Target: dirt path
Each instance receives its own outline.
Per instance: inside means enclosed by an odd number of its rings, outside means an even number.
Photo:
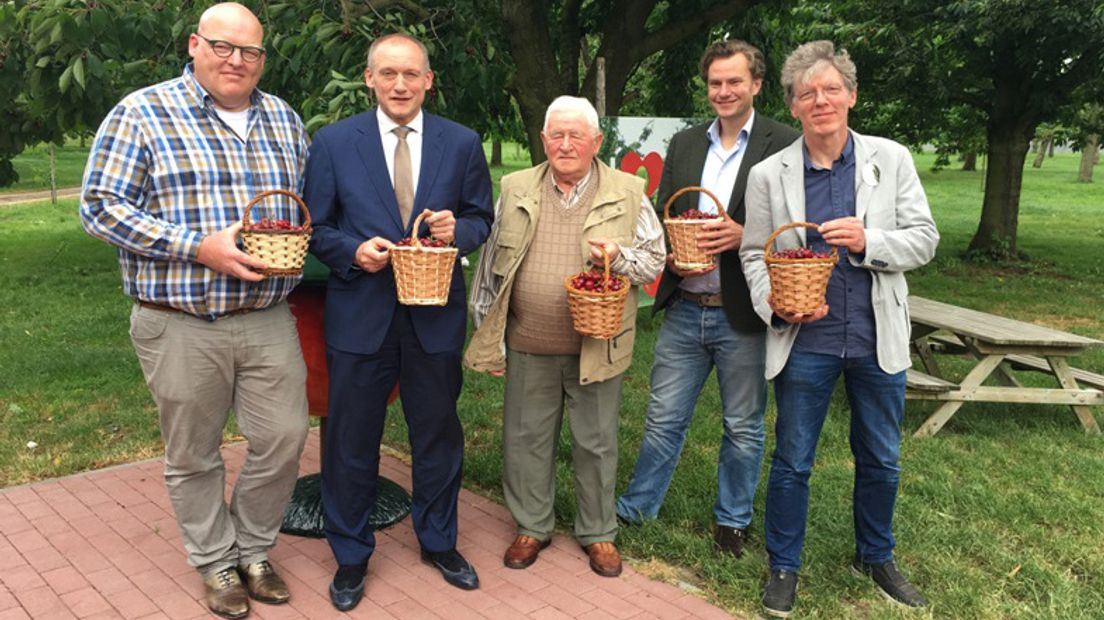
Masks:
[[[46,200],[50,200],[50,190],[43,190],[41,191],[18,192],[12,193],[0,194],[0,206],[19,204]],[[80,194],[80,187],[73,187],[71,188],[59,188],[57,194],[59,199],[78,197]]]

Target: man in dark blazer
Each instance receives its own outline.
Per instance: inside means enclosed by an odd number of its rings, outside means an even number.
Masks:
[[[698,271],[685,271],[674,265],[671,255],[659,286],[654,311],[667,310],[656,345],[644,438],[629,486],[617,503],[618,516],[631,524],[656,517],[673,476],[700,391],[715,366],[722,399],[723,431],[718,464],[718,491],[714,509],[714,541],[719,549],[740,557],[750,520],[763,450],[763,414],[768,394],[764,373],[765,347],[764,325],[753,309],[738,255],[745,215],[744,192],[750,167],[796,140],[800,132],[755,113],[753,105],[765,74],[763,53],[743,41],[727,40],[712,44],[705,52],[700,65],[716,120],[677,133],[669,144],[658,194],[660,208],[677,190],[689,186],[705,187],[718,197],[732,219],[710,222],[699,236],[699,246],[718,259],[714,265]],[[717,205],[705,193],[692,192],[682,195],[671,208],[672,215],[694,209],[717,214]]]
[[[343,611],[353,608],[363,596],[365,571],[376,542],[368,518],[375,506],[380,444],[388,394],[398,380],[412,454],[412,517],[423,560],[439,568],[448,583],[466,590],[479,587],[473,567],[457,552],[457,498],[461,484],[463,435],[455,404],[461,389],[461,355],[466,329],[466,291],[459,262],[454,269],[448,302],[444,307],[399,305],[388,250],[400,238],[427,232],[412,231],[413,219],[425,209],[433,212],[424,220],[432,237],[455,243],[463,255],[478,248],[488,235],[493,216],[490,177],[480,138],[471,130],[420,109],[433,79],[424,45],[409,36],[394,33],[373,42],[364,79],[379,101],[377,108],[319,130],[311,146],[304,192],[315,226],[309,250],[331,269],[324,318],[330,386],[327,435],[322,468],[322,489],[326,535],[339,566],[329,591],[334,606]]]

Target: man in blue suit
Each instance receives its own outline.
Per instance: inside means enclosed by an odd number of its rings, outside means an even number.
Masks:
[[[490,176],[479,136],[474,131],[420,109],[434,80],[425,47],[416,38],[393,33],[375,41],[369,49],[365,80],[378,99],[378,108],[319,130],[311,146],[304,192],[315,226],[309,250],[331,269],[324,319],[330,382],[328,428],[321,472],[326,535],[339,566],[329,590],[334,606],[343,611],[354,608],[363,596],[367,564],[376,544],[368,519],[375,505],[380,443],[389,393],[397,380],[402,386],[402,406],[409,430],[413,467],[412,516],[424,560],[438,568],[448,583],[467,590],[479,587],[476,572],[457,551],[457,499],[461,483],[463,436],[456,408],[462,381],[460,358],[466,330],[465,287],[459,263],[455,267],[447,306],[399,306],[388,251],[393,242],[410,235],[413,216],[427,209],[433,212],[424,220],[434,238],[455,242],[462,255],[477,249],[487,237],[493,217]]]

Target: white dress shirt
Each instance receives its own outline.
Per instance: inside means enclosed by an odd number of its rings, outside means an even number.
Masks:
[[[417,116],[409,122],[406,126],[412,130],[407,134],[406,141],[410,152],[412,180],[416,200],[420,172],[424,119],[423,113],[420,109]],[[377,116],[384,155],[389,176],[394,188],[394,152],[398,142],[398,137],[392,132],[399,125],[384,113],[383,108],[377,108]],[[416,217],[418,213],[413,213],[411,217]]]

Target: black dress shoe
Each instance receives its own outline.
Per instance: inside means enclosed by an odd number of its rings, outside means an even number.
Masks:
[[[714,530],[714,540],[715,548],[722,552],[727,553],[736,558],[740,558],[743,553],[743,548],[747,540],[747,530],[733,527],[719,525],[715,525]]]
[[[473,590],[479,588],[479,579],[473,567],[455,549],[439,552],[429,552],[423,549],[421,553],[422,560],[436,567],[441,573],[448,584],[466,590]]]
[[[365,586],[366,565],[349,565],[339,567],[329,588],[330,599],[335,608],[341,611],[348,611],[356,607],[363,597]]]

